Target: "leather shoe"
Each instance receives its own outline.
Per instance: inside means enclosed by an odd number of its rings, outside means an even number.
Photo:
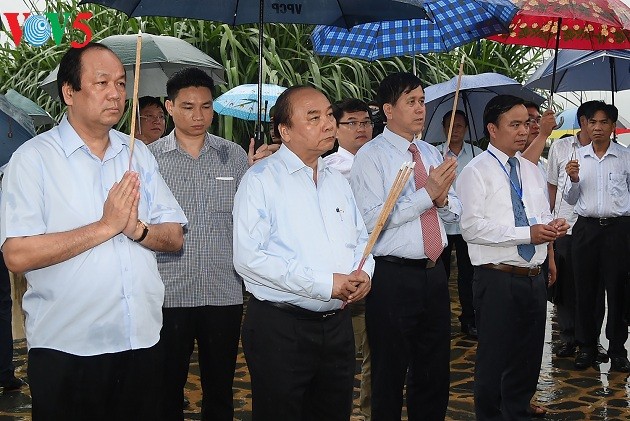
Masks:
[[[12,377],[11,379],[6,382],[1,383],[0,385],[3,389],[4,393],[6,393],[13,392],[18,390],[22,387],[26,385],[26,383],[21,379],[16,377]]]
[[[461,332],[468,336],[469,336],[476,339],[478,335],[477,331],[476,326],[470,323],[465,323],[461,325]]]
[[[609,361],[609,357],[607,351],[603,348],[601,344],[597,344],[597,349],[596,362],[601,363],[606,363]]]
[[[538,405],[531,403],[530,402],[530,406],[528,410],[528,414],[532,417],[541,418],[545,417],[547,413],[546,409]]]
[[[630,372],[630,362],[627,357],[619,356],[615,357],[611,357],[611,366],[610,371],[627,373]]]
[[[556,350],[555,354],[557,357],[564,358],[571,357],[575,355],[576,348],[575,344],[569,343],[561,343],[561,344]]]
[[[574,363],[574,367],[578,369],[585,369],[594,365],[595,361],[595,353],[590,351],[584,351],[580,350],[577,354]]]

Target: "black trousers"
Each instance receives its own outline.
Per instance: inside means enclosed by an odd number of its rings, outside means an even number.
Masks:
[[[478,421],[495,420],[531,420],[528,412],[530,401],[536,390],[542,358],[545,331],[546,309],[546,284],[542,273],[535,277],[519,276],[491,269],[475,267],[473,285],[474,303],[477,321],[478,341],[475,369],[474,396],[476,417]]]
[[[459,301],[462,311],[459,319],[462,324],[475,324],[475,319],[473,303],[472,283],[474,268],[470,260],[467,243],[461,235],[448,235],[448,243],[441,256],[446,272],[446,278],[449,279],[451,270],[450,264],[450,260],[453,247],[455,248],[457,261],[458,275],[457,280]]]
[[[163,308],[163,324],[160,340],[165,351],[164,370],[163,420],[168,421],[183,420],[183,390],[187,380],[190,361],[196,340],[197,343],[202,392],[202,420],[232,420],[234,411],[232,388],[238,348],[238,344],[243,308],[242,304],[229,306],[207,306],[184,308]]]
[[[554,244],[555,250],[555,260],[557,269],[556,296],[555,305],[559,328],[559,335],[562,342],[575,344],[576,295],[575,283],[573,269],[572,249],[573,235],[567,235],[556,240]],[[597,294],[595,311],[596,325],[597,330],[601,332],[605,310],[605,297],[603,285],[600,285]]]
[[[627,351],[624,346],[628,336],[628,325],[624,322],[625,292],[628,269],[628,240],[627,231],[629,222],[628,218],[620,218],[610,225],[602,226],[595,220],[579,216],[573,228],[572,256],[576,289],[576,341],[584,351],[594,351],[597,344],[601,328],[597,321],[597,302],[598,292],[602,285],[606,292],[608,311],[606,326],[606,336],[609,341],[609,356],[627,356]]]
[[[12,323],[12,309],[11,288],[9,274],[8,270],[5,265],[2,253],[0,253],[0,384],[7,382],[14,377],[13,352]]]
[[[143,420],[149,421],[159,419],[160,410],[159,399],[162,379],[161,366],[162,355],[159,344],[149,348],[92,356],[78,356],[51,349],[41,348],[30,348],[28,355],[28,376],[32,400],[32,421],[54,420],[74,421],[95,420],[99,421],[126,420],[132,421]]]
[[[366,300],[366,324],[372,359],[372,421],[399,421],[401,417],[405,379],[407,384],[406,400],[408,420],[444,420],[449,396],[450,328],[450,304],[448,288],[443,264],[439,261],[434,268],[426,269],[415,266],[406,266],[378,259],[373,277],[371,290]]]
[[[251,378],[252,396],[252,421],[298,421],[302,420],[317,421],[347,421],[351,415],[353,386],[355,366],[354,342],[350,310],[343,310],[334,315],[319,319],[302,318],[252,297],[249,301],[242,331],[242,343]]]

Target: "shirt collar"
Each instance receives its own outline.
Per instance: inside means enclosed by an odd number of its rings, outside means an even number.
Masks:
[[[509,156],[495,147],[491,144],[489,144],[487,149],[490,153],[491,151],[501,163],[505,168],[508,164],[508,162]],[[518,158],[518,153],[514,156]]]
[[[59,139],[56,140],[65,153],[66,157],[68,157],[77,150],[85,146],[86,151],[90,152],[87,146],[69,122],[65,113],[58,127]],[[105,153],[104,161],[113,156],[116,156],[123,148],[125,146],[129,147],[129,140],[121,136],[113,136],[111,135],[114,129],[110,129],[109,134],[109,145]]]
[[[617,147],[618,145],[611,140],[608,148],[604,155],[602,156],[602,160],[606,155],[611,155],[617,157],[618,155],[618,151]],[[584,146],[584,155],[587,156],[591,156],[597,159],[599,159],[595,153],[593,147],[593,142],[592,142],[588,145]]]
[[[221,149],[220,148],[220,142],[218,139],[206,132],[205,134],[204,143],[200,151],[200,156],[208,152],[209,148],[211,147],[217,150]],[[168,152],[178,149],[177,141],[175,133],[175,128],[165,137],[166,139],[163,151]]]
[[[337,153],[342,157],[344,158],[353,160],[354,159],[354,155],[352,153],[347,150],[346,150],[340,146],[339,145]]]
[[[393,132],[386,127],[385,127],[382,134],[387,141],[391,144],[398,150],[403,153],[409,152],[408,151],[411,143],[406,139],[399,135]],[[420,138],[416,138],[413,143],[414,143],[418,146]]]
[[[313,170],[305,164],[300,158],[283,143],[279,149],[273,156],[277,155],[285,164],[287,168],[288,173],[291,174],[306,168],[311,171]],[[322,173],[328,167],[324,160],[319,156],[317,165],[318,171],[318,175]]]

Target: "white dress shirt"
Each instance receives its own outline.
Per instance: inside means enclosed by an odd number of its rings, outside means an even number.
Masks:
[[[630,216],[630,152],[621,145],[612,142],[601,159],[595,154],[592,143],[583,147],[578,150],[578,160],[580,165],[579,174],[579,182],[575,183],[571,182],[569,190],[565,192],[565,200],[570,204],[575,204],[575,211],[578,215],[586,217],[603,218],[623,216]]]
[[[457,177],[458,177],[465,166],[476,156],[482,153],[484,151],[476,146],[465,142],[459,154],[454,154],[450,148],[446,153],[446,157],[453,157],[457,159]],[[449,235],[457,235],[461,234],[461,231],[459,223],[448,223],[444,223],[446,233]],[[438,151],[444,154],[445,142],[437,146]],[[453,188],[456,188],[457,179],[453,184]]]
[[[351,172],[350,182],[362,215],[369,232],[373,230],[381,210],[400,168],[404,162],[413,162],[412,156],[408,149],[410,145],[409,141],[391,131],[386,127],[382,134],[364,145],[357,153]],[[426,258],[419,216],[434,205],[425,188],[416,191],[414,178],[412,174],[393,209],[373,250],[375,257],[388,255],[413,259],[421,259]],[[461,204],[451,186],[448,196],[449,205],[438,209],[439,222],[443,246],[447,244],[444,222],[457,222],[461,213]],[[413,141],[419,149],[427,174],[431,166],[436,167],[442,163],[443,159],[439,151],[433,146],[421,140]]]
[[[520,227],[515,226],[511,197],[511,184],[509,180],[509,171],[508,156],[490,144],[488,150],[471,161],[462,172],[456,189],[463,206],[463,211],[460,224],[463,238],[468,242],[468,249],[472,264],[476,266],[484,264],[507,264],[524,267],[532,267],[542,264],[546,257],[547,249],[546,244],[535,245],[535,254],[529,263],[518,254],[517,245],[531,243],[530,226]],[[517,155],[525,210],[530,224],[546,224],[552,220],[548,204],[546,184],[538,167],[529,161]],[[497,158],[493,157],[488,151],[492,152]]]
[[[330,167],[334,168],[340,172],[349,180],[350,175],[350,171],[353,164],[354,159],[354,155],[350,152],[339,146],[338,151],[323,158],[324,162]]]
[[[553,214],[557,218],[565,218],[570,227],[566,235],[571,235],[573,226],[577,219],[577,215],[574,210],[574,205],[569,204],[564,198],[563,194],[570,184],[570,181],[565,169],[568,161],[577,156],[577,150],[581,147],[577,135],[567,138],[559,139],[553,142],[549,150],[548,159],[547,179],[548,183],[557,187],[555,199],[555,205]]]
[[[333,273],[350,274],[358,267],[368,236],[347,180],[338,171],[330,169],[320,157],[317,169],[317,186],[313,179],[313,170],[283,144],[278,151],[250,168],[242,179],[234,200],[233,220],[234,226],[233,252],[235,269],[243,277],[247,289],[259,300],[290,303],[312,311],[325,311],[339,309],[343,301],[331,298],[333,282]],[[374,259],[370,255],[363,269],[371,278],[374,268]]]

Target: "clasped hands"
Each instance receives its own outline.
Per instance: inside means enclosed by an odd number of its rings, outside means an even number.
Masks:
[[[557,218],[546,224],[537,224],[530,226],[530,233],[531,243],[537,245],[553,241],[560,237],[564,236],[569,228],[569,225],[565,218]]]
[[[355,271],[350,274],[346,275],[347,274],[333,273],[333,287],[331,297],[350,303],[358,301],[365,297],[370,290],[371,286],[371,279],[364,270],[359,272]]]
[[[107,228],[112,236],[122,233],[132,240],[137,239],[142,235],[143,228],[138,219],[138,208],[140,197],[140,182],[138,173],[127,171],[119,182],[116,182],[108,192],[107,198],[103,206],[103,214],[99,222]]]
[[[447,202],[449,189],[456,177],[457,161],[454,157],[447,157],[440,165],[434,168],[433,166],[430,167],[428,177],[425,186],[425,188],[435,206],[440,207],[444,207]]]

